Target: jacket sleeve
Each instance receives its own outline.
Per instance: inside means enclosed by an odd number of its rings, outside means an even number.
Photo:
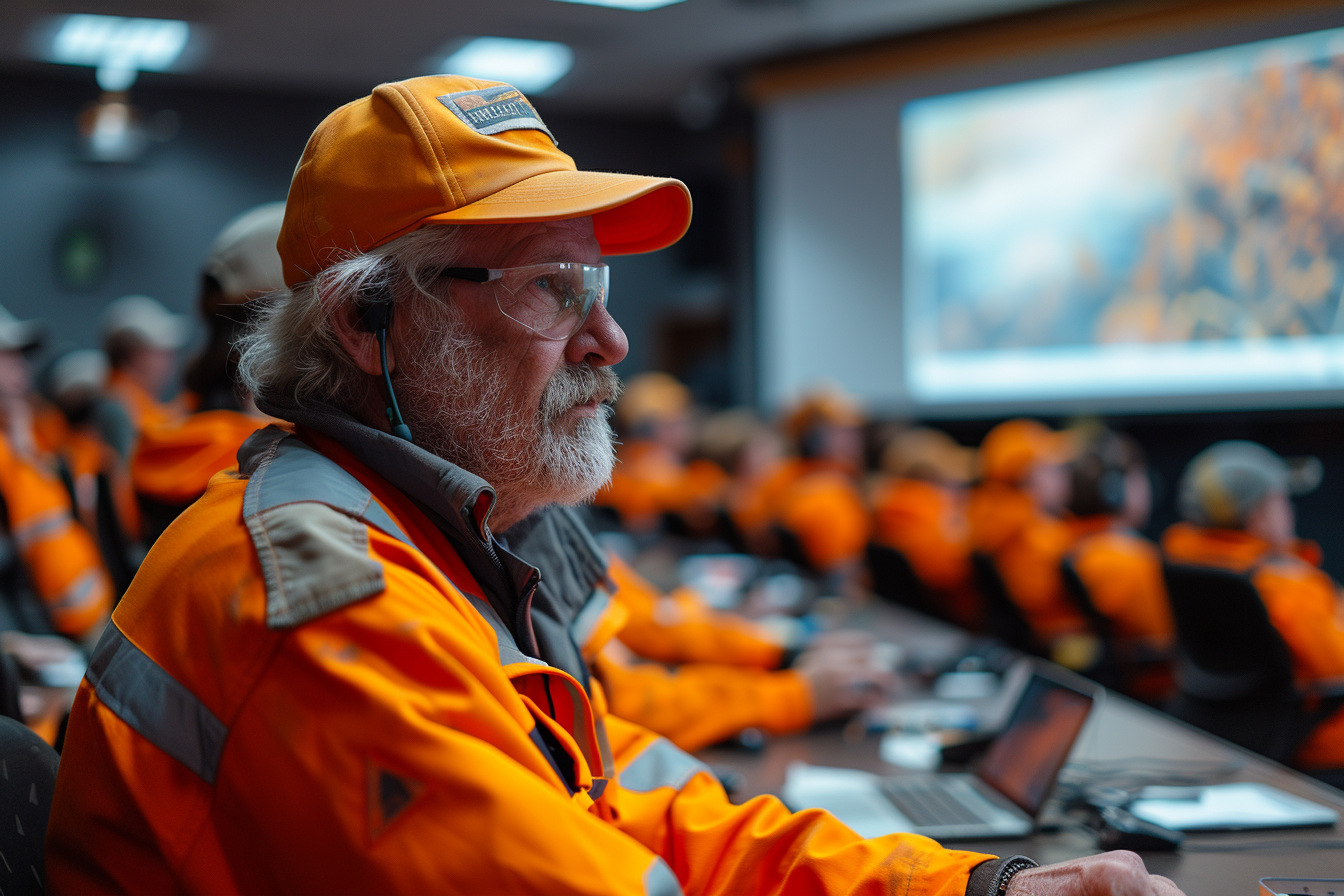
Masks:
[[[617,587],[613,598],[627,611],[627,619],[618,636],[627,647],[643,658],[669,664],[702,662],[762,668],[778,668],[784,656],[784,648],[767,630],[745,619],[711,610],[693,590],[681,588],[665,595],[618,557],[610,555],[608,573]]]
[[[603,684],[612,710],[616,715],[664,735],[683,750],[697,750],[733,736],[747,728],[758,727],[772,734],[786,734],[805,729],[812,722],[812,700],[809,686],[801,674],[791,670],[772,672],[755,669],[699,663],[684,665],[672,671],[658,664],[629,662],[617,643],[605,647],[595,660],[594,671]]]
[[[945,849],[930,839],[910,834],[893,834],[865,841],[828,813],[815,809],[792,814],[776,797],[760,796],[740,806],[731,804],[707,767],[663,739],[618,718],[607,717],[607,727],[619,776],[613,795],[621,829],[663,857],[679,878],[686,896],[717,896],[721,894],[903,894],[907,896],[967,896],[972,870],[995,857],[975,853]]]
[[[77,641],[93,634],[111,611],[111,585],[93,536],[74,518],[70,495],[57,478],[35,464],[14,454],[7,443],[0,447],[0,485],[6,507],[8,529],[33,586],[58,632]]]

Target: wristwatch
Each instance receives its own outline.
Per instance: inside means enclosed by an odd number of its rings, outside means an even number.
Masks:
[[[1024,856],[1014,856],[1007,860],[1002,866],[995,882],[998,886],[993,892],[998,896],[1005,896],[1013,878],[1022,871],[1033,868],[1038,867],[1038,863]]]

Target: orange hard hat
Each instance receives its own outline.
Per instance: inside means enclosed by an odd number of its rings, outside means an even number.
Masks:
[[[604,255],[650,252],[678,241],[689,225],[692,204],[687,186],[675,179],[577,170],[574,161],[562,151],[531,103],[516,88],[502,83],[447,75],[414,78],[380,85],[368,96],[336,109],[314,130],[293,175],[278,243],[286,284],[292,287],[345,258],[381,246],[426,224],[516,223],[593,216],[595,234]]]
[[[692,396],[688,388],[670,375],[662,372],[653,371],[636,375],[627,382],[616,405],[617,422],[625,429],[637,428],[646,424],[674,418],[687,414],[692,406]]]
[[[799,441],[815,427],[826,425],[857,427],[864,424],[865,418],[857,402],[835,387],[826,387],[804,394],[793,406],[786,411],[781,422],[782,429],[792,440]]]
[[[986,479],[1010,483],[1020,482],[1035,464],[1046,462],[1063,463],[1072,457],[1074,438],[1070,433],[1053,431],[1038,421],[1027,419],[1015,419],[999,424],[988,433],[980,446],[979,465],[981,476]]]

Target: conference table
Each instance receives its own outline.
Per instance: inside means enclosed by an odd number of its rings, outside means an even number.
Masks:
[[[1094,709],[1069,758],[1065,775],[1085,769],[1097,784],[1099,775],[1155,768],[1221,772],[1218,782],[1241,781],[1264,783],[1336,809],[1344,820],[1344,793],[1113,692],[1107,692]],[[1178,852],[1141,852],[1150,870],[1174,879],[1188,896],[1255,896],[1260,878],[1344,878],[1344,823],[1336,827],[1265,831],[1190,833]],[[880,735],[852,725],[823,727],[796,736],[771,738],[759,753],[732,747],[714,747],[697,754],[715,768],[731,770],[741,777],[733,798],[738,802],[762,794],[780,794],[790,762],[860,769],[884,775],[912,774],[885,762],[879,756]],[[970,643],[968,634],[905,609],[871,601],[846,611],[846,622],[923,655],[957,655]],[[1047,864],[1098,853],[1095,835],[1079,823],[1065,823],[1018,840],[958,841],[952,846],[1002,855],[1021,853]]]

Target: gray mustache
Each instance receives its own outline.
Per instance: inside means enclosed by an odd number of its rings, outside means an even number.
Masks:
[[[609,404],[615,401],[622,389],[620,378],[608,367],[595,367],[584,364],[560,368],[548,383],[542,397],[542,410],[546,420],[553,419],[573,407],[597,401]]]

